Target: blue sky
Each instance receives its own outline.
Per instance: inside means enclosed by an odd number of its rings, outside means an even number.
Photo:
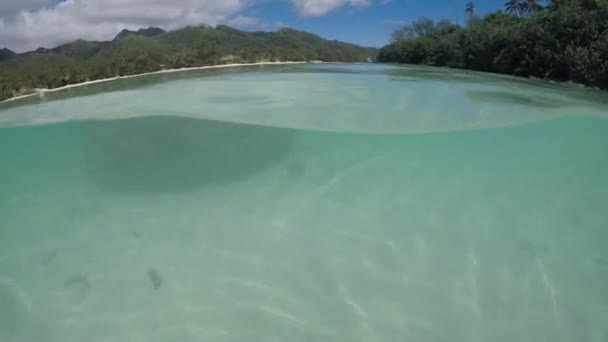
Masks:
[[[371,46],[381,46],[387,43],[391,32],[397,25],[410,22],[424,16],[436,19],[446,18],[455,21],[464,22],[466,0],[428,0],[424,1],[402,0],[0,0],[0,48],[5,47],[21,52],[42,47],[52,47],[78,39],[97,40],[110,40],[123,29],[136,30],[143,27],[155,26],[170,30],[190,25],[207,24],[211,25],[224,24],[251,30],[274,30],[283,26],[313,32],[324,37]],[[502,8],[505,0],[475,0],[479,15]]]
[[[300,15],[289,3],[276,1],[262,3],[252,7],[244,12],[247,16],[260,18],[262,25],[256,25],[262,28],[269,26],[262,23],[273,25],[281,23],[286,26],[315,33],[327,38],[336,39],[369,46],[381,46],[387,43],[392,29],[399,24],[410,22],[424,16],[436,19],[446,18],[456,22],[457,15],[461,23],[465,17],[464,9],[467,0],[428,0],[420,2],[408,0],[393,0],[386,3],[377,1],[365,6],[344,6],[336,9],[324,15],[312,17]],[[476,2],[478,13],[482,14],[502,8],[505,0],[484,0]],[[247,29],[247,25],[235,25]],[[254,30],[259,27],[249,27]]]

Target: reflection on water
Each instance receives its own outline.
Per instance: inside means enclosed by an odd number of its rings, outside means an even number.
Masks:
[[[158,116],[88,124],[83,127],[81,134],[84,155],[90,177],[102,190],[117,192],[161,192],[182,191],[209,185],[220,185],[226,182],[237,181],[248,177],[278,160],[289,151],[292,141],[293,130],[279,129],[178,117]]]
[[[407,83],[416,82],[440,82],[443,84],[451,84],[460,86],[464,84],[477,87],[478,85],[501,87],[500,91],[508,90],[515,92],[523,92],[531,99],[539,97],[540,94],[548,95],[549,101],[554,101],[558,96],[562,96],[567,99],[587,100],[589,105],[596,103],[608,104],[608,98],[604,92],[592,91],[589,89],[582,89],[562,83],[542,81],[537,79],[530,79],[507,75],[503,75],[481,72],[435,67],[429,67],[411,66],[409,65],[404,67],[392,68],[385,70],[391,81],[403,82]]]
[[[479,103],[506,104],[526,105],[529,106],[548,109],[555,108],[561,108],[569,106],[571,103],[567,101],[561,100],[555,97],[529,96],[512,92],[500,91],[467,90],[466,93],[467,97]]]
[[[380,134],[438,132],[466,129],[513,125],[566,115],[588,115],[605,116],[605,94],[534,80],[447,69],[405,66],[333,64],[325,65],[312,64],[277,67],[244,68],[239,74],[237,69],[209,70],[151,75],[73,89],[7,103],[0,103],[0,127],[7,126],[37,125],[63,121],[99,119],[103,120],[130,117],[157,116],[176,116],[297,129]],[[513,105],[526,108],[514,110]]]

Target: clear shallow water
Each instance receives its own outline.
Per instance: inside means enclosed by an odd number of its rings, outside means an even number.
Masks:
[[[359,65],[326,65],[252,68],[155,76],[73,90],[1,106],[0,144],[0,341],[400,341],[608,341],[608,178],[608,123],[605,103],[600,94],[515,79],[433,69]],[[87,117],[112,120],[76,120]]]

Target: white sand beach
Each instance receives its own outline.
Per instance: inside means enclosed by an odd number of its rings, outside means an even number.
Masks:
[[[61,87],[49,89],[45,88],[35,89],[33,93],[16,96],[2,101],[0,103],[4,103],[34,96],[40,96],[48,92],[55,92],[73,88],[112,81],[120,79],[124,79],[133,78],[157,74],[181,72],[188,71],[210,69],[214,69],[229,68],[247,66],[276,65],[304,64],[309,62],[289,61],[273,62],[269,61],[267,62],[245,63],[239,63],[225,64],[183,68],[165,69],[152,72],[132,75],[119,76],[72,84]],[[318,60],[313,63],[320,63]]]

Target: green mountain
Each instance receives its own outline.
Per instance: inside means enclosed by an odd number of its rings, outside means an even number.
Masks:
[[[311,61],[315,60],[331,62],[363,62],[375,59],[379,50],[342,42],[326,40],[316,35],[305,32],[284,28],[274,32],[251,32],[238,30],[227,26],[210,27],[205,25],[166,32],[158,28],[150,28],[133,31],[125,30],[118,34],[114,40],[106,42],[84,41],[80,40],[51,49],[41,48],[35,51],[13,55],[9,58],[0,58],[0,100],[30,92],[37,88],[54,88],[86,81],[123,75],[131,75],[165,69],[234,63],[249,63],[263,61]]]
[[[3,48],[1,49],[0,50],[0,61],[7,60],[12,58],[17,54],[9,49]]]
[[[123,39],[130,35],[136,35],[148,37],[152,37],[164,34],[166,31],[160,28],[154,27],[148,27],[150,28],[140,29],[138,31],[122,30],[114,39],[114,41],[118,40]]]

